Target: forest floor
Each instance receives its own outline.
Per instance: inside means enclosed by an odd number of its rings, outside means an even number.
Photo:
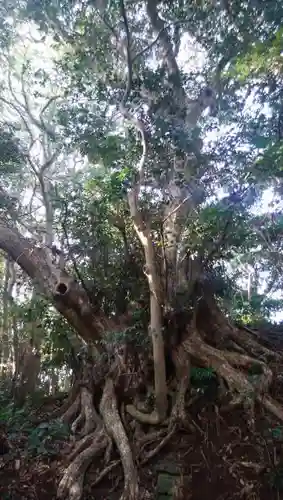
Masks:
[[[256,421],[253,431],[248,426],[243,408],[227,414],[219,415],[212,392],[208,390],[189,408],[190,420],[196,432],[179,429],[160,453],[139,470],[141,483],[154,494],[163,475],[179,480],[179,498],[197,500],[226,500],[230,499],[263,500],[283,500],[283,427],[256,408]],[[47,440],[40,434],[32,453],[27,451],[28,434],[23,430],[15,434],[5,425],[0,423],[0,500],[55,500],[58,481],[67,463],[67,458],[71,445],[69,439],[53,439],[51,455],[43,445]],[[119,500],[123,487],[122,467],[118,466],[96,486],[92,486],[101,468],[99,460],[91,464],[86,474],[83,500],[94,498],[98,500]],[[55,408],[54,403],[37,412],[37,418],[47,421],[48,413]],[[283,398],[283,387],[278,384],[272,388],[278,399]],[[152,498],[162,499],[177,498],[161,492]]]

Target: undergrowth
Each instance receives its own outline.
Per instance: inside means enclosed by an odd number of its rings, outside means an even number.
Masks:
[[[24,455],[34,456],[39,455],[45,455],[52,456],[58,454],[58,442],[68,439],[69,435],[69,427],[58,419],[40,422],[37,426],[34,422],[34,410],[31,404],[27,404],[21,408],[17,408],[13,403],[9,403],[0,407],[0,427],[5,430],[6,437],[10,445],[9,455],[18,455],[19,447]]]

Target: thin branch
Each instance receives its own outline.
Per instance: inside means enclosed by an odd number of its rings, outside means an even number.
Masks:
[[[163,51],[163,57],[167,64],[167,67],[170,74],[175,76],[175,87],[178,87],[180,91],[182,89],[181,80],[179,69],[176,59],[174,55],[174,51],[167,32],[165,23],[159,16],[157,10],[157,0],[147,0],[147,13],[152,25],[153,29],[159,36],[162,45]]]
[[[130,34],[127,16],[123,0],[120,0],[120,7],[121,13],[124,23],[127,40],[126,50],[127,58],[127,68],[128,70],[126,87],[122,101],[120,104],[120,108],[124,117],[128,119],[135,127],[140,133],[141,137],[142,151],[142,155],[138,165],[139,179],[139,185],[142,181],[144,176],[144,168],[147,156],[147,144],[145,127],[142,121],[131,115],[126,108],[126,104],[131,92],[132,84],[132,68],[131,49],[130,51],[131,43],[131,36]]]
[[[2,96],[0,96],[0,101],[1,101],[8,106],[14,110],[18,114],[20,118],[23,122],[26,129],[30,137],[30,141],[34,143],[36,139],[35,139],[31,129],[21,110],[17,105],[12,102],[11,102]],[[11,92],[13,98],[16,101],[15,97],[13,92]],[[10,89],[9,89],[10,91],[12,90]]]
[[[62,147],[60,145],[54,152],[49,159],[47,159],[45,163],[44,163],[40,169],[41,174],[43,174],[55,161],[58,157],[61,151]]]
[[[186,19],[184,20],[179,20],[173,21],[163,25],[153,41],[132,58],[132,63],[136,62],[135,61],[153,48],[159,40],[162,35],[164,31],[171,27],[174,27],[174,30],[179,30],[180,26],[188,23],[191,22],[191,19]],[[179,50],[179,44],[177,40],[176,46],[173,52],[175,58],[176,57],[177,57]]]
[[[22,94],[24,99],[25,105],[25,109],[32,123],[38,128],[43,131],[50,137],[55,140],[56,138],[56,134],[44,123],[43,119],[38,120],[34,115],[31,110],[31,108],[28,97],[25,87],[24,80],[26,69],[25,65],[22,66],[21,77],[20,75]]]
[[[40,112],[40,119],[42,122],[43,118],[43,115],[51,104],[53,102],[61,97],[60,95],[56,95],[58,96],[54,96],[50,97],[46,104],[45,104]]]
[[[120,0],[120,9],[121,15],[123,19],[125,29],[126,37],[126,50],[127,74],[127,79],[125,91],[122,100],[120,104],[120,109],[122,116],[128,120],[139,132],[141,137],[142,153],[138,166],[139,180],[139,184],[141,184],[144,176],[144,168],[147,156],[147,143],[146,132],[145,127],[141,120],[132,115],[126,108],[126,104],[130,96],[132,85],[132,69],[133,61],[131,55],[131,37],[124,1]],[[117,41],[119,41],[118,35],[112,26],[108,22],[104,16],[100,16],[100,17],[108,28],[114,35]]]
[[[183,205],[191,198],[191,193],[185,197],[168,215],[163,219],[162,223],[164,224],[166,221],[167,220],[179,210],[182,206]]]
[[[117,42],[119,42],[119,37],[117,33],[113,27],[108,21],[105,16],[105,15],[98,14],[98,17],[103,21],[106,26],[111,32],[114,36]]]
[[[133,63],[139,58],[141,57],[153,48],[159,40],[162,33],[166,27],[164,26],[159,32],[155,39],[146,47],[133,57],[132,62]]]
[[[32,208],[33,200],[36,194],[37,187],[37,183],[35,180],[35,182],[30,200],[28,207],[29,207],[29,212],[32,213]]]
[[[26,155],[26,158],[39,182],[44,203],[46,209],[47,211],[49,206],[50,208],[50,200],[48,194],[46,190],[46,186],[43,174],[43,170],[38,171],[33,161],[29,155]],[[49,167],[50,163],[48,162],[47,162]]]
[[[23,122],[26,129],[30,137],[31,144],[29,150],[36,141],[34,134],[27,120],[24,115],[25,112],[28,117],[35,126],[40,130],[44,131],[48,137],[55,139],[56,137],[52,130],[47,127],[43,120],[42,115],[53,101],[61,96],[52,96],[43,107],[40,113],[40,121],[32,113],[24,83],[24,79],[26,68],[23,64],[22,69],[20,77],[22,93],[24,100],[24,104],[18,99],[13,89],[11,77],[11,72],[9,68],[8,75],[8,84],[9,90],[16,104],[16,105],[12,102],[10,102],[1,96],[0,99],[6,104],[16,111],[20,117]],[[7,62],[9,65],[9,60],[7,57]],[[53,159],[50,163],[51,163],[55,160]]]
[[[130,95],[131,90],[132,86],[132,69],[131,48],[131,37],[125,8],[123,0],[120,0],[120,7],[122,18],[123,18],[126,35],[127,41],[126,47],[127,61],[127,70],[128,68],[127,77],[127,83],[124,95],[122,100],[122,104],[124,107]]]
[[[22,110],[23,111],[25,111],[25,108],[23,104],[18,98],[15,92],[14,92],[11,75],[10,61],[8,57],[6,57],[6,59],[8,66],[8,84],[9,90],[12,96],[16,103]]]
[[[213,258],[218,251],[223,244],[227,236],[228,230],[232,221],[233,216],[232,212],[230,212],[225,223],[223,230],[221,234],[217,240],[214,243],[204,262],[204,266]]]
[[[86,293],[89,300],[92,305],[93,301],[93,297],[92,297],[88,288],[78,267],[72,251],[71,252],[71,247],[68,234],[66,222],[68,215],[68,206],[66,201],[64,200],[60,200],[63,202],[64,210],[64,217],[61,223],[61,224],[66,242],[68,251],[68,255],[70,256],[73,266],[75,273],[81,284],[83,288]]]

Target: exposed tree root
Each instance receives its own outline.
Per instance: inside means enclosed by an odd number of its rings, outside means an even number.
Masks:
[[[272,382],[273,376],[272,371],[268,368],[266,364],[261,361],[246,355],[224,351],[223,354],[229,363],[234,366],[243,368],[248,369],[254,366],[258,366],[261,371],[260,375],[255,377],[258,379],[253,385],[257,391],[263,393],[267,392]]]
[[[230,340],[241,348],[247,353],[256,358],[263,361],[274,360],[280,360],[281,358],[280,354],[260,344],[253,331],[246,329],[235,328],[227,319],[222,312],[213,296],[206,296],[204,305],[206,314],[208,321],[212,326],[212,330],[217,332],[218,337],[224,339],[226,342]]]
[[[246,352],[255,358],[259,360],[265,361],[278,360],[278,361],[282,358],[281,355],[276,352],[271,350],[257,342],[249,332],[240,330],[241,329],[236,329],[231,327],[230,336],[236,344],[244,348]]]
[[[239,346],[237,343],[230,339],[228,340],[227,341],[227,349],[231,349],[231,351],[236,352],[243,354],[246,354],[246,352],[244,348]]]
[[[152,425],[156,425],[160,424],[163,420],[163,417],[162,420],[159,414],[155,409],[151,414],[144,413],[139,410],[133,405],[126,405],[126,411],[135,419],[142,423]]]
[[[72,452],[69,456],[68,459],[69,463],[70,463],[84,450],[91,445],[94,435],[92,434],[82,438],[76,445]]]
[[[79,441],[69,457],[70,464],[65,471],[58,487],[57,495],[59,499],[78,500],[81,498],[83,491],[83,485],[85,472],[95,456],[102,452],[106,448],[109,443],[109,438],[102,424],[102,420],[97,413],[94,407],[91,393],[84,385],[71,406],[63,416],[62,419],[69,422],[74,419],[71,429],[74,434],[80,429],[82,424],[84,424],[80,434],[84,437]],[[96,428],[96,432],[92,432]]]
[[[120,415],[112,378],[108,375],[104,387],[98,414],[95,408],[89,384],[81,387],[80,392],[62,418],[66,422],[73,422],[72,429],[81,436],[69,458],[70,462],[59,485],[58,499],[79,500],[82,494],[85,471],[95,456],[104,453],[103,467],[92,486],[96,485],[121,463],[123,468],[123,474],[117,478],[118,482],[124,478],[124,488],[121,500],[139,500],[142,496],[142,488],[139,484],[137,467],[142,466],[159,453],[173,436],[180,422],[191,428],[189,422],[186,397],[190,387],[190,364],[192,359],[205,368],[213,368],[224,387],[223,394],[232,398],[227,407],[229,411],[237,406],[245,406],[249,424],[253,426],[255,405],[256,401],[279,420],[283,421],[283,407],[267,394],[272,382],[272,371],[266,360],[278,360],[280,356],[258,343],[257,337],[246,331],[239,331],[231,325],[216,307],[207,313],[208,322],[201,327],[188,328],[188,337],[170,353],[175,369],[175,378],[170,372],[172,404],[171,415],[162,415],[156,410],[151,413],[145,413],[136,405],[124,405],[122,398]],[[118,449],[121,459],[110,462],[114,442]],[[162,428],[153,433],[149,426],[146,433],[144,425],[139,424],[156,425],[163,424]],[[132,448],[126,430],[129,426],[133,442]],[[126,361],[122,371],[129,369]],[[208,333],[210,328],[213,333],[211,338]],[[222,328],[222,340],[219,336]],[[113,375],[117,370],[109,371]],[[201,328],[206,328],[206,334]],[[226,409],[222,406],[221,411]]]
[[[71,430],[73,434],[75,434],[77,433],[79,429],[82,425],[84,421],[84,415],[82,411],[82,409],[79,414],[71,426]]]
[[[154,449],[147,453],[141,461],[140,464],[143,465],[160,452],[163,447],[167,444],[172,437],[176,431],[176,426],[174,425],[168,433],[162,440]]]
[[[232,393],[239,392],[244,395],[250,396],[253,392],[253,387],[251,383],[249,383],[244,374],[239,371],[235,370],[227,360],[223,352],[205,343],[197,332],[195,330],[182,344],[185,350],[192,356],[201,363],[201,365],[207,368],[213,368],[219,376],[220,375],[225,381]]]
[[[79,411],[80,407],[81,397],[80,399],[80,394],[77,394],[77,395],[74,401],[65,412],[62,416],[61,419],[64,423],[69,424],[72,422],[72,421],[77,415]]]
[[[74,401],[75,401],[78,394],[78,386],[77,382],[75,382],[68,396],[64,402],[63,405],[58,408],[54,411],[50,417],[51,421],[53,419],[60,418],[62,421],[65,413],[67,413]],[[56,394],[56,398],[57,400],[57,396]]]
[[[283,409],[282,405],[278,403],[273,399],[270,396],[266,395],[260,396],[262,395],[258,395],[257,398],[258,402],[262,404],[268,412],[272,413],[277,419],[283,422]]]
[[[104,428],[100,428],[93,434],[93,438],[90,446],[77,455],[70,465],[67,468],[59,484],[57,493],[58,499],[78,500],[81,498],[83,491],[83,484],[85,472],[95,456],[96,456],[103,451],[107,445],[108,441]]]
[[[82,387],[80,392],[71,406],[65,413],[62,417],[62,420],[66,423],[70,423],[73,419],[73,423],[71,425],[71,430],[73,434],[80,433],[81,436],[85,436],[92,432],[95,429],[96,425],[101,424],[101,420],[96,411],[93,405],[93,400],[92,395],[86,387]]]
[[[84,415],[84,426],[81,432],[81,435],[84,436],[91,432],[95,429],[96,425],[100,424],[100,419],[94,408],[92,395],[86,387],[82,387],[81,394],[81,410]]]
[[[139,451],[139,454],[141,454],[144,447],[150,443],[154,442],[159,439],[165,437],[163,436],[167,434],[167,432],[166,428],[156,431],[148,433],[144,435],[140,438],[139,439],[137,443]]]
[[[139,465],[144,465],[151,459],[155,457],[170,440],[173,436],[176,431],[176,427],[175,425],[169,430],[163,429],[157,432],[153,432],[146,435],[137,443],[139,449],[137,457]],[[100,481],[117,467],[121,462],[121,460],[116,460],[103,469],[92,484],[92,487],[96,486]],[[145,454],[143,453],[145,446],[152,443],[162,438],[156,447]],[[141,498],[147,498],[143,496],[142,496]],[[119,480],[122,480],[122,476]]]
[[[96,486],[97,484],[121,463],[121,460],[119,459],[110,464],[101,471],[93,483],[92,482],[92,487]]]
[[[175,422],[180,421],[184,423],[188,420],[186,415],[185,406],[185,397],[189,387],[190,383],[190,367],[191,365],[189,356],[182,345],[175,349],[172,353],[172,359],[175,366],[176,374],[177,388],[177,392],[173,407],[171,414],[171,423]]]
[[[271,384],[272,378],[272,372],[263,362],[245,355],[228,351],[221,351],[205,343],[197,332],[194,330],[182,344],[185,350],[204,367],[213,368],[218,375],[225,380],[231,392],[235,396],[229,408],[242,404],[249,410],[250,421],[254,421],[254,401],[256,400],[260,403],[277,418],[283,421],[283,407],[265,394]],[[257,381],[255,383],[249,382],[243,372],[234,368],[234,366],[247,369],[253,364],[260,366],[262,373],[256,377]]]
[[[109,377],[106,381],[103,394],[100,405],[100,410],[107,432],[114,440],[120,453],[122,463],[124,472],[124,491],[121,500],[139,500],[138,474],[134,463],[132,451],[118,411],[116,398],[114,390],[114,385],[112,380]]]

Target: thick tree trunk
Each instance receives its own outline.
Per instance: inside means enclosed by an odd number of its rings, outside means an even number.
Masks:
[[[59,484],[58,497],[79,500],[82,496],[85,471],[95,456],[104,454],[103,467],[96,480],[96,484],[120,463],[123,467],[124,481],[123,500],[137,500],[141,495],[141,487],[138,483],[137,463],[145,463],[165,445],[175,432],[175,424],[181,420],[183,425],[188,420],[186,398],[190,388],[189,370],[191,361],[198,365],[213,368],[219,379],[224,382],[231,397],[230,407],[240,403],[248,412],[250,423],[255,419],[253,409],[255,400],[278,419],[283,421],[283,408],[268,395],[272,374],[269,362],[281,358],[278,354],[260,344],[257,338],[249,332],[235,328],[222,313],[213,297],[204,293],[193,318],[193,324],[185,324],[182,332],[184,340],[171,351],[167,348],[167,354],[172,359],[175,370],[175,385],[171,415],[168,414],[166,388],[173,385],[164,376],[164,359],[159,359],[164,347],[154,352],[155,386],[157,392],[156,411],[149,414],[142,414],[132,405],[127,406],[128,413],[124,412],[124,398],[129,398],[131,382],[127,360],[119,364],[119,357],[115,356],[114,367],[98,359],[92,370],[82,370],[82,380],[78,381],[62,417],[63,421],[68,423],[75,433],[78,439],[70,456],[70,462]],[[38,246],[2,222],[0,226],[0,247],[15,260],[37,285],[40,292],[46,296],[86,342],[95,344],[98,350],[103,348],[100,342],[105,331],[120,329],[126,322],[110,321],[100,313],[94,313],[84,290],[72,277],[52,263],[47,250]],[[168,427],[154,434],[143,429],[138,432],[137,419],[148,425],[162,423]],[[256,364],[260,372],[254,381],[248,377],[249,366]],[[160,337],[162,313],[151,332],[154,344],[157,329]],[[110,461],[114,442],[122,460]],[[144,443],[159,441],[150,451],[144,451]],[[152,300],[159,300],[157,289],[151,287]],[[92,393],[94,387],[98,388],[98,394],[102,394],[101,401],[97,402],[98,396]],[[125,375],[128,381],[127,388],[121,381]],[[159,381],[157,372],[160,364],[162,375]],[[135,432],[127,433],[131,427]],[[182,324],[177,320],[177,328]]]
[[[87,342],[94,343],[99,351],[102,349],[100,341],[104,331],[113,329],[114,324],[101,314],[94,313],[85,291],[66,271],[60,270],[59,266],[53,264],[48,249],[38,246],[36,242],[24,237],[14,228],[9,227],[5,222],[0,220],[0,248],[8,254],[28,275],[34,282],[37,287],[38,291],[48,297],[55,307],[67,320],[75,329],[82,338]]]
[[[129,392],[121,382],[126,375],[128,381],[131,371],[126,358],[122,364],[116,357],[115,367],[109,366],[108,374],[101,378],[99,392],[102,396],[99,404],[97,400],[95,408],[91,392],[90,374],[86,369],[81,371],[86,381],[80,380],[79,393],[74,391],[70,404],[70,410],[63,415],[63,420],[69,422],[78,439],[70,456],[70,464],[66,469],[58,489],[58,497],[79,500],[83,491],[83,481],[87,467],[97,455],[101,456],[101,470],[96,477],[95,484],[121,464],[124,472],[124,486],[121,500],[134,500],[147,497],[142,496],[142,486],[138,482],[138,464],[143,465],[162,449],[175,433],[179,422],[191,432],[193,431],[188,414],[188,398],[190,390],[190,363],[213,369],[217,376],[226,386],[223,411],[241,405],[246,413],[248,423],[253,427],[255,419],[254,403],[262,405],[267,412],[271,413],[279,420],[283,419],[283,408],[267,394],[272,380],[271,368],[263,361],[250,356],[250,352],[240,352],[231,350],[230,337],[233,332],[233,339],[237,331],[228,321],[212,300],[213,306],[210,310],[206,301],[203,305],[207,309],[204,321],[202,305],[194,318],[193,324],[186,324],[183,341],[167,354],[171,354],[175,372],[167,381],[172,399],[171,411],[164,422],[162,429],[152,432],[150,419],[155,413],[146,414],[142,428],[139,424],[140,416],[134,412],[124,413],[124,398],[128,398]],[[249,367],[257,365],[258,373],[254,380],[248,376]],[[113,443],[120,454],[120,459],[111,460],[111,455],[114,448]],[[238,330],[242,345],[249,346],[243,341],[246,332]],[[92,371],[96,373],[100,370],[98,359]],[[220,339],[218,330],[221,324],[222,335]],[[217,404],[221,403],[222,393],[219,393],[219,400]],[[206,326],[205,331],[201,330],[199,325]],[[153,424],[158,425],[157,416]],[[227,407],[227,396],[230,402]]]
[[[19,371],[19,378],[15,393],[17,404],[22,405],[26,400],[27,396],[30,396],[34,394],[40,371],[40,355],[33,349],[32,345],[28,344],[23,354],[22,358],[20,362]]]

